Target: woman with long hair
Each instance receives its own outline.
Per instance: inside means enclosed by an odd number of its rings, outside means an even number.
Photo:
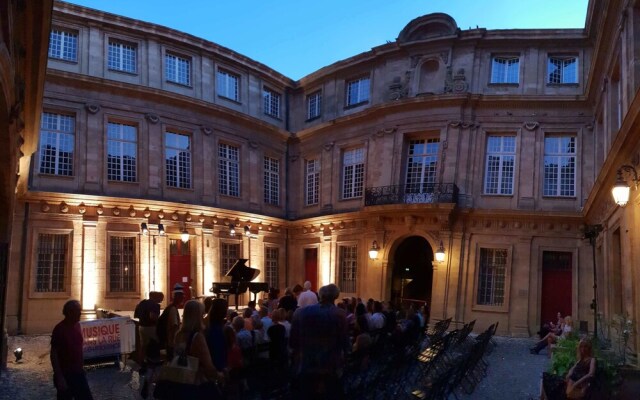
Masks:
[[[182,326],[176,335],[175,344],[176,354],[185,354],[189,356],[197,358],[199,362],[196,384],[201,384],[207,382],[222,382],[224,379],[224,374],[216,369],[213,364],[204,333],[203,319],[204,311],[204,305],[200,302],[196,300],[191,300],[186,303],[184,308]]]

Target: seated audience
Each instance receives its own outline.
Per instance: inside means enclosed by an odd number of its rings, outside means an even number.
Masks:
[[[584,399],[589,398],[589,388],[591,383],[591,379],[595,376],[596,370],[596,360],[592,354],[592,343],[587,339],[582,339],[579,343],[577,349],[576,362],[568,372],[564,380],[557,376],[545,373],[543,376],[540,399],[554,399],[558,398],[577,399]]]
[[[562,327],[562,331],[560,335],[558,335],[554,332],[550,332],[544,337],[534,346],[530,350],[530,354],[537,354],[546,347],[551,344],[555,344],[559,338],[565,338],[571,333],[573,329],[572,325],[572,320],[570,316],[564,317],[564,323]]]

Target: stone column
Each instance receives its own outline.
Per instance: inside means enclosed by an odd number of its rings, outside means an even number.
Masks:
[[[98,302],[99,286],[97,259],[96,253],[97,251],[97,219],[86,219],[82,221],[82,237],[80,238],[82,245],[82,258],[80,282],[81,297],[80,298],[83,310],[94,310]],[[76,242],[79,240],[76,237]]]
[[[514,336],[521,337],[529,337],[530,333],[528,321],[529,309],[529,287],[530,269],[531,265],[538,265],[531,258],[531,251],[532,237],[520,237],[515,244],[514,258],[512,257],[510,293],[509,320],[509,327],[508,331]]]

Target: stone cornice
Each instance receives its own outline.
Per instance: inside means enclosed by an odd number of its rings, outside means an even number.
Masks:
[[[222,118],[231,120],[236,124],[242,123],[254,129],[275,133],[281,136],[286,140],[290,137],[290,133],[264,121],[234,110],[206,101],[156,88],[106,79],[82,74],[78,74],[49,68],[47,72],[47,79],[50,84],[58,84],[67,88],[75,86],[83,90],[109,91],[113,95],[132,96],[146,98],[149,104],[157,105],[165,103],[174,107],[181,107],[187,109],[197,109],[204,115],[210,116],[214,113],[216,118]],[[86,98],[73,95],[68,90],[64,93],[52,92],[51,87],[45,91],[45,101],[48,96],[57,99],[66,99],[78,101],[84,103]],[[139,110],[142,114],[157,115],[157,107]],[[54,96],[47,91],[56,94]],[[97,103],[93,105],[100,106]]]

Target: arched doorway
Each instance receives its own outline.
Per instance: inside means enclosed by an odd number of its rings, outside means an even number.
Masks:
[[[425,238],[418,236],[412,236],[403,240],[397,247],[393,256],[393,267],[391,281],[391,300],[396,305],[413,303],[419,305],[427,304],[430,310],[433,278],[433,270],[432,263],[434,259],[433,249]]]

